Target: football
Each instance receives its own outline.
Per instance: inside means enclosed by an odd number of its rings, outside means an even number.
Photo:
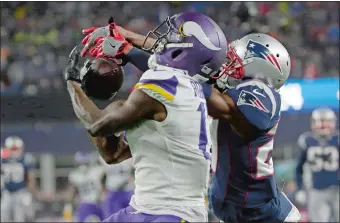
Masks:
[[[120,89],[123,83],[124,77],[124,69],[113,60],[104,58],[98,58],[100,59],[88,60],[86,61],[82,69],[81,68],[82,87],[87,96],[100,100],[108,100],[112,98]]]

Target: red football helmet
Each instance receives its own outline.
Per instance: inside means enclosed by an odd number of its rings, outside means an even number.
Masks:
[[[7,138],[6,137],[5,143],[5,147],[9,150],[9,154],[11,158],[18,158],[22,156],[24,151],[24,144],[23,140],[19,137],[15,136],[11,136]]]
[[[331,109],[325,108],[317,108],[319,109],[315,109],[312,113],[312,117],[311,127],[313,131],[319,135],[324,136],[330,135],[336,128],[336,118],[337,120],[335,113]]]

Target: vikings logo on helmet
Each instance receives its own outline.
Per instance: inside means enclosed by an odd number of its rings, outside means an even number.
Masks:
[[[245,58],[244,59],[252,58],[255,57],[263,59],[270,62],[273,66],[277,68],[280,72],[282,75],[282,70],[280,65],[276,58],[275,57],[270,51],[269,49],[260,43],[256,42],[252,40],[249,40],[246,48],[247,50],[245,54]]]
[[[258,109],[267,113],[269,113],[269,111],[264,105],[253,93],[243,90],[242,90],[239,96],[237,103],[238,107],[240,105],[249,105],[258,108]]]

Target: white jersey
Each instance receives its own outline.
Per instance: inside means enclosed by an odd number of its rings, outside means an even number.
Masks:
[[[209,163],[211,143],[207,121],[207,113],[206,102],[203,95],[202,86],[182,70],[160,66],[146,71],[134,88],[140,89],[150,96],[163,104],[167,111],[167,118],[162,122],[147,120],[140,123],[126,133],[128,143],[132,154],[135,171],[135,191],[130,203],[138,211],[149,214],[168,214],[177,216],[189,222],[207,221],[207,211],[205,205],[205,194],[207,190],[209,171]]]
[[[102,183],[101,181],[104,173],[104,169],[103,166],[99,165],[96,165],[92,166],[81,166],[75,169],[69,173],[69,182],[77,188],[79,194],[79,198],[80,202],[89,203],[96,203],[100,200],[100,196],[102,188]]]
[[[106,188],[112,191],[127,190],[130,188],[128,183],[131,177],[133,170],[133,168],[132,159],[128,159],[118,164],[112,165],[108,165],[105,163],[106,176],[106,180],[105,185],[106,183]]]

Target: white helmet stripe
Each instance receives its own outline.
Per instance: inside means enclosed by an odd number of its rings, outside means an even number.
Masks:
[[[195,22],[191,21],[188,21],[184,23],[182,27],[183,34],[187,36],[193,36],[197,38],[204,46],[211,50],[217,51],[222,49],[220,48],[215,46],[210,40],[204,32],[200,25]]]

